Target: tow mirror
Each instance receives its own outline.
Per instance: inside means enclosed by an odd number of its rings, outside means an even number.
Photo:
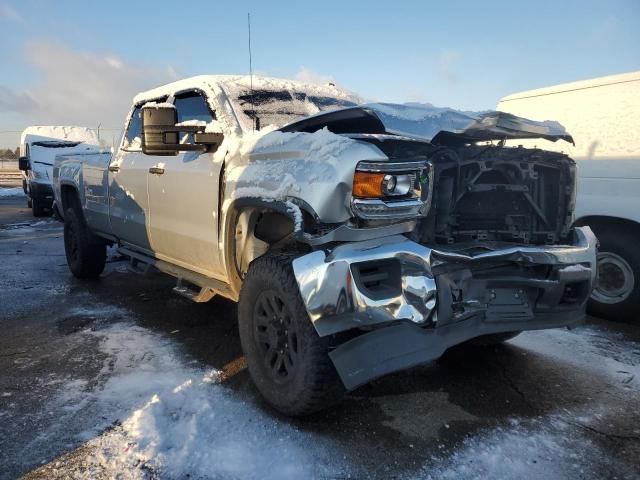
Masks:
[[[18,162],[18,166],[19,170],[27,172],[30,169],[29,158],[27,157],[19,157]]]
[[[223,135],[219,133],[205,133],[205,126],[177,125],[177,113],[174,105],[167,103],[148,103],[141,108],[142,124],[142,152],[149,155],[176,155],[178,151],[198,151],[203,152],[216,149],[222,143]],[[193,134],[193,143],[180,143],[181,134],[189,134]]]

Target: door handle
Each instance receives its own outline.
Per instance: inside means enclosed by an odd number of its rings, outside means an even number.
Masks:
[[[120,167],[116,165],[112,165],[108,167],[108,170],[115,173],[120,171]]]
[[[165,170],[164,168],[158,167],[150,167],[148,171],[153,174],[157,174],[159,175],[164,174]]]

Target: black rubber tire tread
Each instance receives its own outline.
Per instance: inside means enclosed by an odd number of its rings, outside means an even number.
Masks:
[[[600,244],[599,249],[600,252],[611,252],[616,254],[623,258],[629,263],[634,275],[634,288],[631,294],[623,301],[616,304],[610,304],[598,302],[590,298],[588,304],[588,312],[592,315],[609,319],[615,321],[620,321],[632,323],[640,323],[640,249],[638,246],[638,238],[632,234],[618,230],[611,230],[599,229],[595,232]]]
[[[469,341],[469,343],[478,346],[491,346],[501,344],[516,337],[523,332],[518,331],[514,332],[509,332],[492,334],[480,336],[473,339]]]
[[[44,206],[35,198],[31,199],[31,204],[32,212],[34,217],[42,217],[46,215],[46,211]]]
[[[65,252],[69,268],[74,276],[81,279],[85,279],[96,278],[103,272],[106,261],[106,245],[104,241],[90,232],[81,214],[74,208],[68,208],[65,213],[64,224],[64,236]],[[70,235],[75,235],[77,247],[77,255],[73,259],[70,249]]]
[[[251,263],[241,289],[238,311],[239,331],[243,351],[247,360],[249,372],[257,388],[268,403],[275,409],[288,416],[305,416],[324,409],[340,401],[346,391],[328,355],[330,339],[319,337],[309,318],[301,298],[291,264],[296,255],[279,253],[265,254]],[[255,340],[253,311],[258,295],[266,289],[275,290],[291,311],[292,321],[296,322],[300,348],[299,367],[296,376],[290,383],[278,384],[272,380],[271,371],[265,368],[261,353]]]

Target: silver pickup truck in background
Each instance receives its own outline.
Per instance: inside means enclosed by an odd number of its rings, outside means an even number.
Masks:
[[[264,77],[200,76],[173,83],[138,95],[126,120],[125,133],[116,151],[58,156],[54,168],[54,198],[65,219],[64,243],[70,271],[79,278],[98,277],[104,268],[107,245],[112,245],[133,262],[149,264],[179,279],[176,291],[200,302],[219,294],[239,303],[239,333],[251,376],[266,401],[288,415],[303,415],[326,407],[347,391],[385,374],[437,359],[448,348],[467,341],[487,343],[504,341],[525,330],[575,326],[584,320],[586,303],[595,280],[596,240],[589,227],[573,228],[576,174],[574,161],[562,154],[537,149],[507,148],[491,142],[525,138],[573,141],[558,123],[532,121],[499,112],[471,113],[420,105],[362,104],[359,98],[334,86],[317,86]]]
[[[99,139],[95,131],[86,127],[70,126],[29,126],[21,133],[20,146],[19,168],[23,173],[23,189],[27,197],[27,206],[32,209],[33,217],[40,217],[44,215],[53,213],[52,205],[54,201],[52,183],[53,176],[52,172],[54,159],[56,155],[74,152],[85,152],[99,148]]]

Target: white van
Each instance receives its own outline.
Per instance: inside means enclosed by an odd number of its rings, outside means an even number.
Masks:
[[[53,176],[52,169],[55,156],[62,153],[91,150],[99,148],[99,140],[95,130],[84,127],[68,126],[29,126],[21,134],[19,167],[23,172],[23,188],[27,197],[27,203],[36,218],[52,211],[53,195],[51,180]]]
[[[591,226],[600,241],[600,252],[598,258],[599,280],[591,298],[590,306],[593,313],[616,319],[640,321],[640,71],[571,83],[514,94],[500,100],[497,110],[537,120],[555,120],[561,123],[574,138],[575,146],[562,142],[554,143],[537,140],[514,142],[527,147],[538,146],[547,150],[563,151],[576,160],[578,167],[578,192],[575,224]]]

